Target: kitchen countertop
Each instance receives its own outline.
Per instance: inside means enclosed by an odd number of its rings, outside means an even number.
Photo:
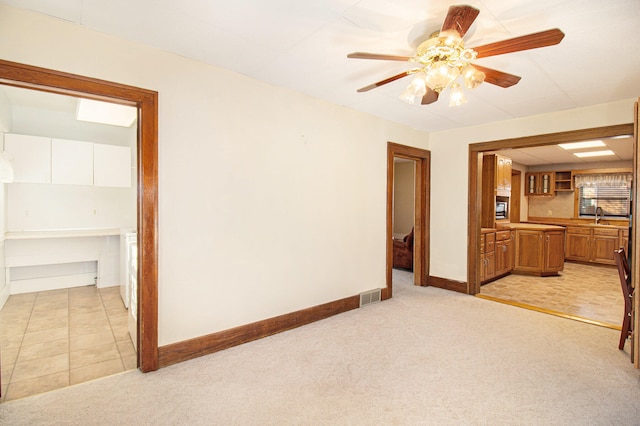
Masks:
[[[551,225],[532,223],[511,223],[510,226],[511,229],[520,229],[543,230],[565,230],[565,226]]]

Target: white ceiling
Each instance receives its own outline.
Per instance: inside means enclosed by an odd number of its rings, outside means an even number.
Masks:
[[[410,80],[406,78],[365,93],[356,93],[356,89],[406,70],[408,64],[399,62],[347,59],[347,53],[358,51],[410,55],[418,43],[440,27],[450,5],[459,3],[448,0],[197,0],[0,0],[4,3],[44,13],[103,32],[150,45],[207,63],[233,70],[274,85],[285,87],[415,128],[430,132],[634,98],[640,95],[640,0],[472,0],[465,2],[481,10],[479,16],[465,37],[467,48],[552,28],[559,28],[567,35],[559,45],[529,51],[479,59],[478,64],[521,76],[523,80],[506,90],[486,83],[467,93],[468,102],[460,107],[449,107],[447,96],[432,105],[416,106],[405,104],[398,97]],[[528,153],[540,156],[540,147]]]
[[[556,145],[541,146],[537,147],[503,150],[494,152],[511,158],[516,163],[528,166],[558,164],[584,164],[602,162],[629,161],[633,161],[633,141],[632,136],[624,136],[626,137],[606,138],[600,139],[606,146],[602,147],[571,150],[565,150]],[[603,150],[609,150],[613,151],[613,155],[579,158],[572,154],[576,152],[601,151]]]

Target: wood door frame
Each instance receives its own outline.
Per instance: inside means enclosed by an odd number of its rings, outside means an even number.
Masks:
[[[467,294],[476,294],[480,292],[480,256],[479,245],[481,229],[479,217],[481,210],[482,158],[483,152],[499,150],[510,148],[520,148],[542,146],[625,135],[633,135],[634,153],[633,166],[634,198],[632,208],[633,212],[639,212],[640,190],[637,179],[640,174],[640,163],[638,159],[639,149],[637,129],[638,112],[636,103],[635,123],[623,124],[555,133],[469,144],[469,172],[467,258]],[[632,253],[631,266],[633,271],[632,280],[634,288],[640,283],[638,267],[640,267],[640,253],[638,253],[638,227],[640,223],[639,214],[633,214],[632,222],[633,235],[629,236]],[[633,345],[637,353],[640,346],[638,335],[639,327],[635,327]],[[637,309],[640,305],[640,293],[634,293],[634,305]],[[640,357],[635,356],[635,368],[640,368]],[[635,324],[640,324],[640,315],[635,315]]]
[[[158,93],[150,90],[18,63],[0,60],[0,84],[52,93],[105,101],[138,107],[137,178],[138,284],[138,342],[137,365],[142,372],[158,370],[158,335],[157,328],[158,320],[157,249],[158,233],[157,211],[158,191],[158,149]]]
[[[382,292],[382,300],[392,297],[393,242],[393,208],[394,174],[395,169],[394,158],[403,158],[415,161],[414,186],[415,193],[414,202],[414,284],[422,286],[429,285],[430,204],[430,162],[431,156],[430,151],[398,144],[388,141],[387,146],[387,212],[386,235],[386,287]]]

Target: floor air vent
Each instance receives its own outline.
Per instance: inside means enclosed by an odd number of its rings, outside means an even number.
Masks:
[[[381,291],[380,289],[376,289],[368,292],[362,293],[360,295],[360,307],[373,303],[382,301],[381,300]]]

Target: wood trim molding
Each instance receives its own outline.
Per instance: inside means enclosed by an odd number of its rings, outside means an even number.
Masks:
[[[453,291],[465,294],[467,294],[467,284],[468,283],[449,279],[433,276],[430,277],[429,285],[435,287]]]
[[[359,295],[346,298],[309,308],[226,330],[160,347],[159,352],[159,366],[163,367],[226,349],[315,322],[359,307]]]
[[[469,144],[469,173],[468,210],[467,281],[469,294],[476,294],[480,292],[480,275],[479,270],[480,260],[479,245],[481,228],[480,219],[482,172],[482,153],[486,151],[495,151],[510,148],[520,148],[552,145],[560,143],[581,141],[600,138],[634,134],[634,123],[624,124],[577,130],[515,138],[484,142]],[[638,201],[636,197],[634,208],[635,212]],[[633,248],[635,251],[635,238],[633,238]],[[634,182],[636,182],[636,175],[634,171]],[[634,156],[637,149],[637,146],[634,150]]]
[[[430,228],[430,194],[431,154],[428,150],[387,142],[387,179],[386,228],[386,287],[382,292],[382,300],[392,297],[393,242],[393,208],[394,174],[395,167],[394,158],[403,158],[415,161],[416,165],[414,182],[415,190],[414,243],[414,284],[422,286],[429,286]]]
[[[157,217],[158,171],[157,166],[158,122],[158,92],[106,81],[18,63],[0,60],[0,84],[72,96],[108,101],[137,107],[139,115],[138,134],[138,195],[137,199],[138,215],[139,274],[138,279],[139,291],[138,304],[138,366],[144,373],[158,368],[158,335],[157,330],[158,314],[157,257],[158,224]]]

